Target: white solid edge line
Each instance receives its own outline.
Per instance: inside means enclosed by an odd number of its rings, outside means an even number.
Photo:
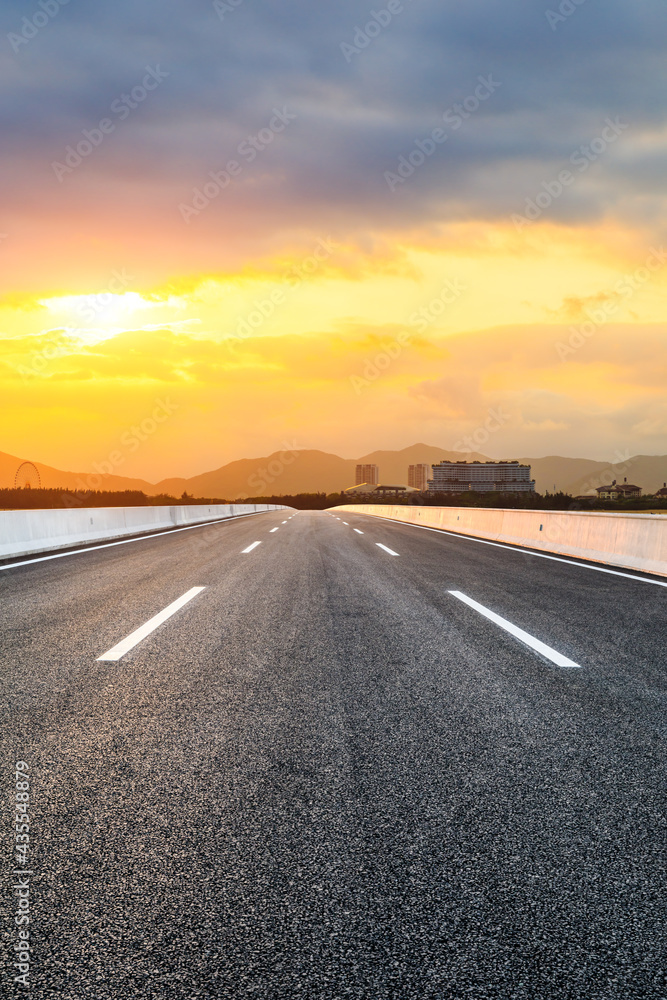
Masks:
[[[621,577],[637,582],[651,584],[667,588],[667,582],[647,577],[638,576],[618,570],[614,570],[585,561],[580,562],[546,553],[537,552],[522,546],[496,542],[446,529],[442,529],[395,520],[388,518],[383,518],[386,522],[419,529],[432,531],[441,535],[448,535],[458,538],[505,549],[515,553],[547,559],[581,568]],[[377,515],[364,515],[372,518]]]
[[[580,665],[574,662],[531,635],[462,593],[458,591],[449,591],[450,594],[469,606],[528,646],[542,655],[558,666],[563,667],[580,668]]]
[[[360,534],[364,534],[364,532],[359,529],[355,528],[353,530],[358,533]]]
[[[245,549],[243,551],[242,549],[242,554],[247,554],[251,552],[257,547],[261,544],[261,541],[255,541]]]
[[[259,516],[267,511],[259,511],[246,514],[212,520],[179,528],[175,528],[164,531],[152,532],[135,538],[123,539],[97,545],[91,545],[86,547],[65,552],[59,552],[18,562],[13,562],[0,566],[0,571],[67,557],[118,546],[157,538],[203,527],[209,527],[216,524],[220,524],[230,521],[237,521],[247,517]]]
[[[139,643],[196,596],[203,591],[206,587],[194,587],[120,642],[106,653],[96,659],[100,661],[118,661],[126,653]]]
[[[270,533],[273,533],[279,530],[279,527],[274,527],[276,528],[270,529]]]
[[[376,543],[376,545],[392,556],[398,556],[399,554],[381,543]]]

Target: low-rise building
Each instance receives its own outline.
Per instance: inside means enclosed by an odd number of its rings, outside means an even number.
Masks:
[[[443,461],[433,467],[433,477],[428,483],[429,491],[433,493],[461,493],[470,491],[479,492],[527,493],[535,493],[535,482],[531,478],[531,466],[522,465],[517,461],[485,462],[457,462]]]
[[[346,496],[355,497],[369,497],[377,499],[390,498],[394,498],[420,492],[414,488],[402,485],[392,485],[368,483],[363,483],[348,488],[343,491]]]
[[[654,495],[656,499],[667,499],[667,483],[663,483],[663,487],[657,491]]]
[[[622,484],[618,484],[614,479],[611,484],[596,488],[599,499],[610,499],[614,500],[638,497],[642,495],[642,488],[632,484],[627,484],[627,476]]]

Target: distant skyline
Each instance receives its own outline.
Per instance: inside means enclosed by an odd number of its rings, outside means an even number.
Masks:
[[[287,449],[320,449],[352,458],[432,440],[451,450],[477,450],[494,459],[555,455],[619,462],[631,455],[667,453],[667,231],[666,5],[655,1],[588,0],[576,6],[503,0],[423,0],[361,5],[354,0],[319,6],[302,0],[201,3],[34,3],[7,0],[0,12],[1,149],[0,234],[0,450],[63,469],[90,469],[107,461],[118,475],[149,479],[194,475],[234,460]]]
[[[60,470],[37,463],[39,476],[44,487],[80,491],[101,489],[142,490],[149,494],[166,493],[178,497],[185,491],[197,497],[218,497],[230,499],[252,496],[306,492],[337,492],[357,482],[359,464],[378,467],[380,483],[410,485],[410,467],[423,462],[429,469],[442,461],[486,461],[489,457],[480,453],[464,454],[421,442],[401,450],[380,450],[352,458],[316,450],[293,450],[286,448],[268,455],[250,457],[201,470],[193,477],[171,476],[151,482],[140,477],[132,478],[104,463],[98,463],[92,470],[76,469]],[[576,495],[589,492],[598,486],[626,478],[638,483],[648,492],[653,492],[667,480],[667,456],[630,456],[614,462],[597,462],[590,458],[514,456],[530,466],[539,493],[561,490]],[[0,451],[0,487],[12,487],[21,459]]]

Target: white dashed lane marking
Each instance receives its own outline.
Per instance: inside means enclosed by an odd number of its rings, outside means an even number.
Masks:
[[[579,668],[579,665],[508,621],[462,593],[457,591],[449,591],[450,594],[469,606],[501,628],[558,666],[562,667]]]
[[[381,543],[376,543],[376,545],[392,556],[398,556],[399,554]]]
[[[186,604],[203,591],[205,587],[194,587],[116,645],[102,656],[98,657],[98,661],[117,661],[172,616]]]

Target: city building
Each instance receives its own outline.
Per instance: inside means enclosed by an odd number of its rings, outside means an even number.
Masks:
[[[416,489],[402,485],[392,485],[363,483],[348,488],[343,491],[346,496],[362,498],[394,498],[418,492]]]
[[[428,488],[428,482],[432,473],[432,468],[429,464],[423,463],[408,466],[408,485],[420,491],[426,491]]]
[[[598,487],[596,491],[600,499],[610,499],[614,500],[641,496],[642,491],[641,487],[627,483],[626,477],[623,484],[617,484],[616,480],[612,481],[612,484]]]
[[[368,484],[378,485],[379,481],[379,466],[372,464],[359,464],[356,466],[355,485]]]
[[[480,492],[535,493],[535,482],[531,478],[531,466],[521,465],[518,461],[484,462],[475,461],[470,463],[463,461],[455,462],[443,461],[433,467],[433,475],[428,484],[429,491],[433,493],[461,493],[469,491]]]

